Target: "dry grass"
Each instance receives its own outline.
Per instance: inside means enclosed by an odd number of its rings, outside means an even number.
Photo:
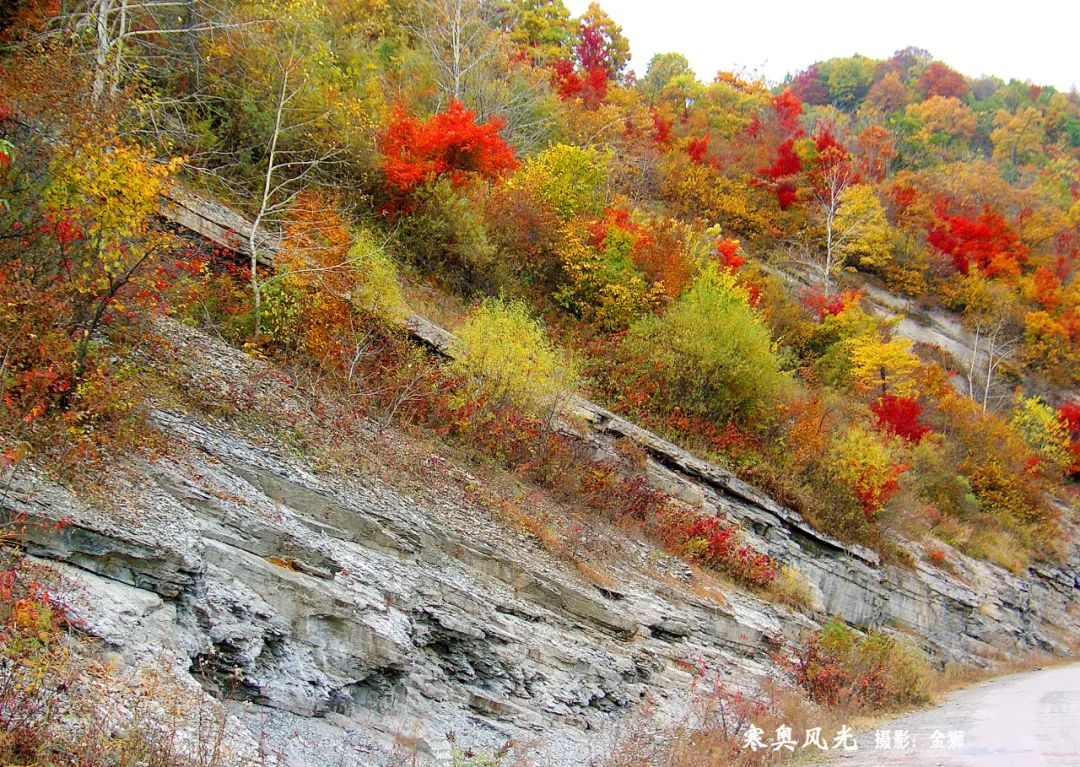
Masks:
[[[725,591],[731,588],[729,584],[715,576],[711,572],[694,565],[690,565],[690,577],[689,581],[679,579],[666,572],[653,568],[645,568],[642,573],[653,582],[662,584],[672,591],[684,594],[693,595],[705,601],[723,607],[729,604]]]
[[[598,570],[585,561],[577,560],[575,564],[578,571],[588,580],[595,585],[599,586],[606,589],[612,589],[616,587],[616,582],[613,578]]]
[[[786,565],[781,568],[778,576],[769,589],[772,600],[808,614],[813,614],[818,610],[810,582],[798,569],[790,565]]]

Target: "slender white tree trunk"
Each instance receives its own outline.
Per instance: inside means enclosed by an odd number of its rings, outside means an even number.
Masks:
[[[261,330],[260,312],[261,308],[261,285],[258,275],[258,259],[259,253],[258,242],[259,228],[271,205],[271,194],[273,178],[276,168],[276,156],[288,86],[289,74],[287,68],[284,73],[276,110],[274,130],[272,134],[259,209],[252,222],[248,238],[251,261],[251,285],[253,296],[253,329],[257,337]]]
[[[104,91],[107,65],[111,47],[110,24],[110,18],[112,11],[112,0],[98,0],[95,17],[95,25],[97,42],[95,53],[95,68],[92,89],[92,101],[97,104]]]

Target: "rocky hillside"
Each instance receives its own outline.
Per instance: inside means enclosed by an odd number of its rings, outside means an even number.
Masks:
[[[920,562],[910,569],[881,563],[875,553],[825,537],[751,486],[601,408],[579,399],[565,425],[594,451],[620,460],[616,443],[634,442],[646,453],[649,481],[697,507],[736,520],[757,547],[806,574],[815,594],[813,615],[791,611],[724,582],[702,587],[701,574],[613,527],[584,522],[573,508],[532,493],[522,511],[544,511],[550,525],[579,536],[579,547],[606,575],[592,577],[511,524],[477,488],[491,479],[448,453],[372,423],[359,424],[348,450],[359,463],[331,451],[309,454],[284,438],[282,425],[310,415],[313,403],[271,367],[189,327],[170,323],[161,328],[171,347],[162,354],[182,369],[182,389],[249,403],[245,413],[226,417],[160,404],[150,419],[170,446],[158,459],[131,461],[105,499],[92,502],[28,469],[16,474],[4,505],[43,520],[72,519],[61,533],[31,525],[28,553],[59,568],[76,585],[69,595],[88,632],[129,665],[162,664],[226,702],[228,742],[244,753],[272,746],[292,764],[383,764],[414,750],[423,761],[449,757],[451,741],[492,753],[511,741],[547,765],[581,765],[627,726],[677,721],[704,687],[723,680],[744,688],[776,672],[773,657],[826,614],[909,634],[940,660],[975,662],[1036,647],[1064,653],[1079,631],[1080,553],[1058,567],[1036,566],[1024,577],[952,552],[952,574]],[[418,336],[439,347],[448,335],[414,318]]]
[[[620,25],[595,2],[577,17],[559,0],[18,0],[0,7],[0,760],[22,767],[252,767],[351,764],[378,767],[775,767],[778,753],[740,748],[752,722],[768,732],[927,704],[943,689],[1038,654],[1080,653],[1080,97],[1031,83],[962,75],[922,49],[822,60],[776,84],[735,72],[694,73],[681,53],[659,53],[636,75]]]

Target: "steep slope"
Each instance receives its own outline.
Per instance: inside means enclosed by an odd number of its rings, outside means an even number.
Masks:
[[[525,514],[541,512],[563,537],[576,538],[591,559],[603,554],[604,578],[591,577],[508,524],[491,495],[477,492],[492,477],[475,474],[450,456],[367,422],[356,425],[345,453],[313,453],[309,441],[288,439],[290,424],[310,422],[317,405],[273,368],[191,328],[169,323],[161,329],[171,346],[161,357],[180,364],[179,387],[199,397],[243,404],[229,418],[161,403],[151,419],[170,445],[160,457],[118,468],[110,502],[89,502],[37,475],[18,474],[4,504],[43,519],[73,518],[59,534],[31,526],[30,554],[57,564],[80,586],[71,595],[90,632],[134,665],[159,660],[225,698],[230,712],[229,741],[241,751],[280,750],[291,764],[382,763],[414,750],[426,759],[448,756],[451,741],[491,752],[511,741],[553,764],[583,764],[620,726],[638,718],[641,703],[662,723],[683,717],[690,700],[715,679],[745,686],[776,672],[772,657],[815,622],[729,585],[705,594],[685,565],[536,493],[522,496]],[[858,625],[884,626],[911,634],[938,658],[968,661],[1034,647],[1064,652],[1080,630],[1077,548],[1061,567],[1038,566],[1024,579],[954,552],[955,576],[919,563],[913,571],[881,563],[875,553],[818,534],[799,517],[728,473],[590,403],[578,399],[565,426],[595,452],[619,461],[615,440],[633,440],[648,456],[645,470],[652,483],[703,509],[735,519],[754,545],[799,569],[816,588],[823,609]],[[411,319],[414,336],[436,350],[446,350],[450,334],[418,317]]]

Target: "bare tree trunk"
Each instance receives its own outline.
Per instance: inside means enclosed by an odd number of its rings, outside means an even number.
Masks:
[[[127,32],[128,18],[128,0],[121,0],[119,15],[118,30],[115,39],[116,50],[115,59],[115,72],[110,87],[110,93],[115,96],[122,76],[123,44],[123,39]]]
[[[261,333],[261,285],[258,275],[259,241],[259,228],[268,211],[271,201],[273,177],[276,170],[276,157],[278,143],[281,131],[282,117],[287,97],[289,72],[287,68],[284,72],[276,108],[274,129],[272,134],[259,209],[252,222],[248,239],[251,257],[251,286],[253,294],[253,329],[256,337]]]
[[[110,33],[110,17],[112,9],[112,0],[98,0],[95,16],[96,36],[97,40],[95,54],[95,68],[92,89],[92,99],[95,104],[99,101],[104,89],[109,52],[112,46],[112,39]]]
[[[974,400],[976,398],[975,389],[975,374],[978,355],[978,351],[981,332],[981,324],[976,324],[975,341],[973,349],[967,377],[968,385],[968,397]]]
[[[452,36],[453,80],[453,99],[458,102],[461,98],[461,88],[462,70],[461,66],[462,46],[462,0],[454,0],[454,19],[451,30]]]
[[[824,278],[824,291],[826,296],[831,295],[832,281],[832,273],[834,261],[834,239],[833,234],[836,211],[835,197],[830,201],[826,209],[825,223],[826,227],[826,256]]]

